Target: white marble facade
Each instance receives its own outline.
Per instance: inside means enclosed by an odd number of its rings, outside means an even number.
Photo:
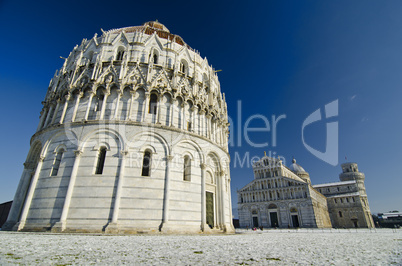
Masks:
[[[282,164],[280,159],[264,156],[262,159],[254,163],[253,167],[254,175],[254,180],[238,191],[238,208],[240,227],[289,228],[296,228],[300,227],[311,228],[322,228],[331,227],[330,217],[329,217],[326,198],[321,194],[314,190],[310,183],[310,179],[308,173],[299,165],[293,159],[293,163],[289,168]]]
[[[110,30],[77,45],[51,80],[44,102],[37,131],[31,139],[31,146],[8,219],[3,228],[9,230],[69,232],[95,232],[118,233],[154,232],[180,233],[193,232],[233,232],[230,189],[227,104],[215,71],[199,53],[191,48],[177,35],[171,34],[167,28],[158,22],[148,22],[141,26]]]
[[[357,163],[345,163],[341,165],[343,171],[340,175],[340,182],[316,185],[312,186],[309,175],[294,159],[289,167],[284,166],[281,160],[265,156],[253,165],[254,175],[254,180],[238,191],[238,207],[240,227],[246,227],[291,228],[303,227],[308,228],[326,228],[330,227],[341,228],[373,228],[374,225],[368,203],[364,182],[365,175],[358,171]]]

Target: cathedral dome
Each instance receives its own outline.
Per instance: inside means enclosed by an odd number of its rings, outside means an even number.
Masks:
[[[288,168],[297,175],[304,180],[309,183],[311,183],[310,178],[308,172],[305,171],[303,167],[298,164],[297,164],[295,159],[292,159],[292,163]]]
[[[306,172],[303,167],[302,167],[298,164],[297,164],[295,159],[292,159],[292,163],[289,167],[289,169],[295,173],[299,173]]]

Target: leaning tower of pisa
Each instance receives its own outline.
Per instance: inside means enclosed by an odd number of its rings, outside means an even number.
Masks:
[[[228,121],[225,97],[221,90],[217,75],[206,59],[201,57],[199,52],[189,47],[180,36],[173,34],[161,23],[155,21],[136,26],[109,30],[76,46],[51,80],[44,100],[38,127],[31,139],[31,145],[8,219],[2,229],[29,231],[128,233],[147,232],[181,233],[186,232],[233,232],[231,204],[228,144]]]

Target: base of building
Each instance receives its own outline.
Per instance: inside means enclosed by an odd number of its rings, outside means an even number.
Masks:
[[[226,234],[235,233],[234,227],[230,224],[229,224],[211,229],[208,224],[201,225],[190,225],[170,223],[163,223],[158,227],[150,227],[132,226],[125,224],[113,223],[109,223],[103,226],[91,224],[80,224],[78,225],[69,223],[67,220],[63,222],[57,222],[52,225],[45,225],[26,223],[12,223],[4,224],[2,229],[5,231],[38,232],[67,233],[92,234],[114,234],[118,235],[135,234]]]

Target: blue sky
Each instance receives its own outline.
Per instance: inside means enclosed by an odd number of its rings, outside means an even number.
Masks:
[[[288,166],[293,156],[309,172],[313,184],[336,182],[341,169],[339,165],[333,166],[317,158],[306,149],[301,139],[302,123],[314,111],[338,99],[339,116],[315,123],[305,130],[305,140],[311,147],[325,151],[325,122],[339,122],[339,162],[352,161],[359,163],[359,169],[366,174],[366,187],[372,213],[402,209],[402,179],[398,169],[402,161],[402,87],[402,1],[248,1],[197,2],[185,1],[144,1],[138,2],[98,1],[94,4],[77,1],[64,2],[50,1],[16,1],[2,0],[0,4],[0,86],[2,97],[0,122],[2,126],[0,133],[3,149],[0,155],[0,202],[12,200],[20,178],[29,147],[29,141],[38,124],[41,107],[50,79],[63,62],[60,56],[67,57],[70,51],[85,38],[92,38],[95,33],[101,34],[101,30],[138,25],[157,19],[174,33],[180,35],[191,47],[200,51],[219,72],[221,87],[226,96],[230,116],[233,120],[231,134],[237,140],[239,133],[243,144],[230,146],[233,208],[237,201],[236,191],[253,179],[252,169],[246,165],[234,167],[235,158],[262,156],[264,151],[283,156]],[[243,134],[237,130],[239,100],[241,104],[242,127],[249,117],[258,114],[268,117],[286,115],[277,125],[276,147],[272,142],[272,132],[253,132],[248,135],[254,143],[269,142],[267,147],[257,148],[247,144]],[[262,119],[254,119],[249,126],[263,127]]]

